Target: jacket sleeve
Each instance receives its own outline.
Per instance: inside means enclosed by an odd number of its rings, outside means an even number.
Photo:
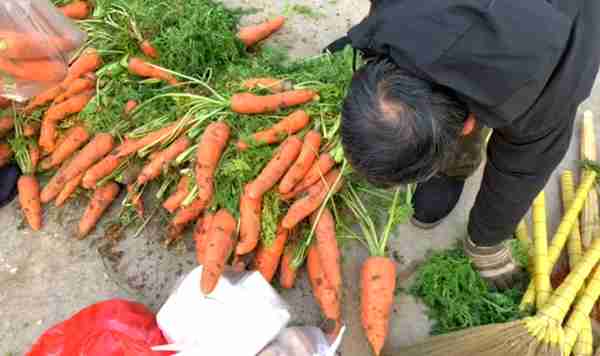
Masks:
[[[520,129],[511,128],[495,129],[488,147],[488,159],[486,164],[482,183],[470,216],[468,231],[474,243],[486,246],[497,244],[511,237],[518,223],[526,213],[535,197],[544,187],[553,171],[561,161],[568,149],[572,135],[577,105],[572,105],[560,114],[564,119],[553,121],[557,124],[551,128],[546,127],[535,134],[530,133],[525,137]]]

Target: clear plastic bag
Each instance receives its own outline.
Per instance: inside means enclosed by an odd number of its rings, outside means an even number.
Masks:
[[[71,55],[86,41],[86,34],[80,30],[71,20],[65,17],[47,0],[11,0],[0,2],[0,96],[19,101],[24,101],[61,82],[66,75]]]
[[[334,356],[341,341],[345,328],[343,328],[337,340],[331,346],[325,335],[320,328],[306,326],[304,327],[288,327],[281,332],[274,341],[269,344],[264,350],[260,352],[257,356]]]

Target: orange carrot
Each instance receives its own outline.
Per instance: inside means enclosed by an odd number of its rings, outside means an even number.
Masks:
[[[95,81],[87,78],[76,78],[65,90],[65,91],[54,99],[54,104],[58,104],[63,102],[66,100],[84,92],[95,88]]]
[[[339,295],[341,293],[342,279],[340,251],[338,247],[336,236],[336,225],[331,211],[325,207],[317,223],[315,231],[315,238],[316,243],[315,247],[318,253],[323,271],[328,280]],[[311,217],[311,223],[315,222],[317,211]]]
[[[196,176],[196,181],[198,188],[198,198],[208,203],[212,199],[214,191],[214,175],[219,162],[230,136],[230,129],[226,123],[222,122],[214,122],[207,126],[203,134],[197,150],[195,170]]]
[[[0,57],[12,59],[23,60],[41,59],[46,58],[55,57],[60,54],[75,49],[76,43],[66,38],[52,36],[46,33],[36,32],[24,32],[0,31]]]
[[[63,80],[67,72],[64,64],[56,60],[45,59],[23,60],[18,62],[0,56],[0,71],[16,78],[30,81],[49,82],[57,82]]]
[[[37,122],[28,122],[23,125],[23,136],[28,137],[32,137],[38,134],[40,129],[40,124]]]
[[[301,152],[298,158],[283,178],[279,186],[279,193],[284,194],[291,192],[294,187],[302,180],[316,159],[320,148],[321,140],[321,135],[316,131],[311,131],[306,134]]]
[[[29,148],[29,159],[30,157],[32,171],[35,172],[41,156],[41,153],[38,146],[34,144],[31,144]]]
[[[280,79],[265,77],[260,78],[251,78],[246,80],[242,83],[242,87],[249,90],[254,89],[266,89],[273,93],[278,93],[293,90],[293,82],[289,80]]]
[[[172,75],[159,67],[151,65],[150,63],[146,62],[141,59],[136,57],[132,57],[129,61],[128,65],[128,69],[131,74],[143,77],[149,78],[153,78],[165,81],[171,85],[176,85],[180,82]]]
[[[159,153],[142,169],[141,173],[138,177],[137,182],[139,185],[143,185],[159,176],[162,172],[164,168],[180,154],[186,150],[190,145],[190,141],[186,135],[181,137],[167,148]]]
[[[278,226],[275,240],[274,240],[270,246],[266,246],[263,241],[260,245],[255,255],[254,265],[254,269],[260,272],[267,281],[271,282],[276,272],[289,235],[289,230],[285,229],[280,226]]]
[[[42,123],[40,131],[40,135],[38,139],[38,144],[42,149],[45,154],[50,154],[55,150],[56,146],[57,127],[57,123],[51,120],[42,120]]]
[[[48,170],[61,164],[69,157],[89,140],[89,132],[82,126],[74,126],[66,132],[63,138],[52,153],[52,155],[41,162],[41,168],[44,170]]]
[[[330,172],[325,178],[325,182],[321,181],[309,189],[307,196],[304,197],[295,201],[289,209],[286,215],[282,221],[282,225],[284,228],[291,229],[315,211],[322,205],[330,191],[338,191],[341,187],[343,183],[343,179],[341,177],[336,185],[336,182],[342,173],[337,169]]]
[[[88,18],[90,12],[90,8],[86,1],[75,1],[71,3],[58,8],[63,14],[65,16],[75,20],[82,20]]]
[[[301,182],[294,190],[294,195],[307,189],[311,186],[319,181],[323,177],[332,170],[336,163],[332,156],[328,153],[324,153],[319,156],[319,158],[313,165]]]
[[[1,138],[9,134],[12,130],[14,126],[14,120],[11,116],[0,117],[0,138]]]
[[[308,125],[310,118],[308,114],[302,110],[298,110],[284,118],[272,127],[255,133],[252,136],[253,141],[258,144],[271,144],[279,142],[286,138],[288,136],[296,133]],[[240,139],[237,144],[238,149],[243,150],[247,149],[249,147],[247,143]]]
[[[41,199],[42,203],[47,203],[56,197],[60,192],[65,184],[80,174],[84,172],[96,162],[110,152],[114,144],[114,140],[111,134],[105,133],[99,133],[65,166],[64,170],[58,172],[43,189],[41,195]]]
[[[197,261],[199,265],[204,265],[204,258],[208,241],[208,234],[211,228],[214,214],[210,213],[206,213],[203,218],[202,218],[196,223],[196,227],[194,231],[194,237],[196,248],[196,253]]]
[[[72,63],[68,71],[67,76],[61,84],[65,88],[69,86],[74,80],[83,76],[88,73],[96,71],[102,64],[102,59],[98,53],[95,49],[90,48],[83,52],[79,58]]]
[[[76,190],[80,184],[83,177],[83,173],[82,173],[66,183],[64,187],[56,198],[54,203],[56,207],[61,207]]]
[[[121,164],[122,160],[111,154],[109,154],[91,167],[85,172],[82,182],[82,186],[87,189],[94,189],[99,181],[106,177],[116,170],[119,166]]]
[[[128,195],[129,193],[129,198],[131,203],[135,208],[137,213],[140,218],[143,218],[145,210],[142,196],[141,192],[136,192],[135,188],[135,184],[129,184],[127,187]]]
[[[314,245],[309,248],[307,259],[307,270],[313,293],[324,315],[327,319],[336,321],[340,320],[341,312],[340,297],[333,286],[326,277],[321,264],[321,260],[315,246]]]
[[[362,266],[361,273],[361,318],[363,327],[367,335],[368,340],[372,347],[375,354],[379,355],[383,346],[388,333],[390,316],[393,303],[396,280],[396,272],[394,263],[391,259],[384,257],[369,257]]]
[[[49,102],[53,100],[58,96],[64,91],[63,87],[61,85],[57,85],[50,88],[33,98],[23,110],[26,113],[30,113],[39,107],[44,105]]]
[[[131,139],[127,138],[122,144],[117,147],[113,153],[116,157],[123,158],[129,156],[144,148],[149,145],[156,143],[164,143],[166,139],[170,138],[180,126],[180,124],[183,119],[181,119],[164,127],[151,132],[139,139]]]
[[[289,289],[293,288],[296,279],[297,273],[297,268],[293,265],[294,253],[294,249],[290,248],[285,248],[281,261],[280,269],[279,274],[280,280],[280,284],[282,288]]]
[[[195,199],[190,205],[180,208],[177,212],[175,216],[171,221],[168,230],[168,234],[166,242],[168,244],[178,240],[183,232],[186,226],[191,222],[197,219],[205,208],[207,207],[209,202],[199,199]]]
[[[298,156],[302,147],[302,142],[297,136],[291,136],[283,142],[275,154],[273,158],[266,166],[255,180],[248,185],[248,193],[249,197],[256,199],[260,197],[274,186],[283,176]]]
[[[0,96],[0,109],[4,109],[9,107],[11,104],[11,100]]]
[[[249,47],[267,38],[280,29],[284,25],[286,18],[283,16],[280,16],[257,25],[242,27],[238,33],[238,38],[248,47]]]
[[[2,167],[9,163],[9,162],[12,157],[13,153],[9,145],[4,143],[0,143],[0,167]]]
[[[159,54],[157,50],[148,40],[145,40],[140,43],[140,48],[142,52],[145,55],[153,59],[157,59],[159,58]]]
[[[255,249],[258,243],[260,236],[261,227],[262,197],[253,200],[248,194],[246,186],[240,200],[240,223],[239,242],[236,247],[236,255],[242,255],[247,254]]]
[[[179,208],[181,204],[189,194],[189,186],[190,180],[188,176],[184,175],[181,178],[177,186],[175,191],[163,204],[163,208],[164,208],[171,213],[173,213]]]
[[[42,224],[42,212],[40,198],[40,190],[39,183],[33,175],[22,175],[18,181],[18,192],[20,205],[25,217],[31,228],[35,231],[40,231]]]
[[[104,213],[116,198],[118,196],[120,189],[117,183],[111,182],[103,186],[99,187],[95,190],[91,199],[80,221],[78,238],[81,239],[85,238],[96,225]]]
[[[124,109],[124,113],[125,115],[129,115],[138,105],[138,102],[134,100],[129,100],[125,105]]]
[[[214,215],[209,232],[206,238],[207,240],[203,258],[204,262],[201,279],[201,289],[204,294],[207,295],[214,291],[223,272],[227,259],[231,253],[234,245],[235,239],[234,235],[237,225],[237,223],[233,216],[225,209],[221,209]]]
[[[69,115],[81,112],[93,97],[95,95],[94,91],[86,91],[86,92],[77,94],[77,95],[70,97],[65,101],[57,104],[52,105],[47,111],[44,117],[44,120],[48,120],[56,122],[63,119]],[[76,83],[75,81],[72,83]]]
[[[256,114],[271,113],[286,108],[307,103],[318,97],[315,91],[309,90],[293,90],[286,92],[263,96],[259,96],[251,93],[240,93],[232,96],[230,106],[233,112],[243,114]]]

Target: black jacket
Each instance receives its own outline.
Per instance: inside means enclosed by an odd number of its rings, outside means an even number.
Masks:
[[[495,130],[488,148],[488,159],[481,188],[471,214],[469,232],[476,243],[492,244],[509,238],[516,226],[565,154],[569,146],[577,106],[589,95],[597,73],[600,57],[600,0],[380,0],[375,3],[375,10],[361,23],[350,30],[349,35],[354,47],[363,51],[388,56],[399,66],[417,75],[452,89],[466,102],[479,121]]]

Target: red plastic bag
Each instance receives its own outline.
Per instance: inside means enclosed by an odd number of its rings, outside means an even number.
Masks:
[[[166,356],[172,354],[165,352],[155,352],[149,349],[153,346],[162,345],[167,343],[156,323],[155,315],[142,304],[128,301],[115,299],[98,303],[85,308],[69,319],[62,322],[47,330],[36,342],[26,356]]]

